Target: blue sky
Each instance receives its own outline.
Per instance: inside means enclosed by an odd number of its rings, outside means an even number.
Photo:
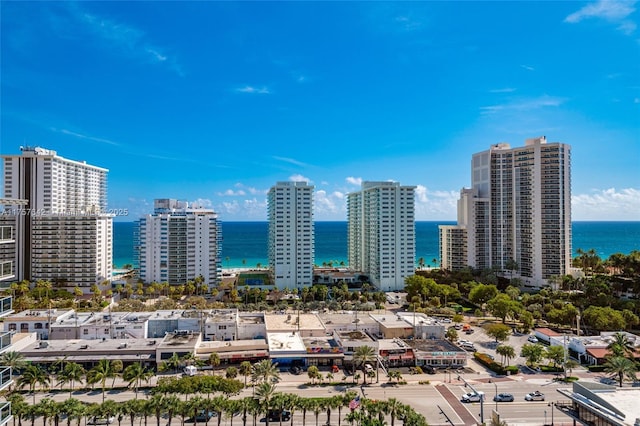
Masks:
[[[1,2],[1,108],[0,153],[16,154],[22,144],[55,149],[60,156],[109,168],[109,207],[130,210],[129,221],[151,211],[154,197],[196,201],[219,212],[222,221],[266,221],[266,192],[276,181],[305,180],[316,186],[315,220],[346,220],[345,199],[364,180],[392,180],[417,187],[416,220],[455,220],[455,205],[460,189],[470,184],[469,168],[471,155],[501,141],[520,147],[526,138],[540,136],[572,145],[573,220],[640,220],[640,17],[636,1],[551,2]]]

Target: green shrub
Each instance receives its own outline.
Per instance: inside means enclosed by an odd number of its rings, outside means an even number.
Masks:
[[[508,370],[510,375],[517,374],[519,370],[518,370],[517,366],[513,366],[505,367],[491,359],[491,357],[485,353],[475,352],[473,357],[480,363],[496,373],[500,375],[506,375]]]

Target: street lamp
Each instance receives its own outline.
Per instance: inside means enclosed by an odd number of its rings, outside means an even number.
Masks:
[[[544,410],[544,425],[546,426],[547,424],[547,410]]]
[[[551,402],[550,402],[547,404],[550,408],[551,406],[551,426],[554,426],[554,413],[555,403]],[[546,420],[545,418],[545,422],[546,424]]]
[[[493,380],[489,380],[488,384],[489,383],[493,383],[495,388],[495,395],[494,399],[495,403],[495,409],[497,413],[498,411],[498,400],[497,396],[498,394],[497,383],[492,381]]]

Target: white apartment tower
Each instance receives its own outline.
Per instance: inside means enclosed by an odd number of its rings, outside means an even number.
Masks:
[[[277,288],[301,289],[312,285],[315,249],[314,240],[313,195],[314,187],[304,182],[278,182],[268,191],[268,214],[269,220],[268,253],[270,273]]]
[[[4,197],[23,200],[23,204],[12,210],[17,216],[15,232],[16,248],[16,279],[34,282],[41,279],[51,281],[56,287],[71,288],[78,286],[88,293],[92,284],[100,284],[111,279],[112,263],[112,215],[107,212],[107,169],[63,158],[54,151],[36,147],[21,147],[22,155],[4,155]]]
[[[136,245],[140,278],[146,283],[157,282],[166,282],[172,285],[182,285],[199,277],[211,288],[219,283],[221,276],[221,232],[218,216],[213,210],[189,206],[188,203],[171,199],[155,199],[154,204],[154,212],[139,219]]]
[[[440,255],[443,268],[453,270],[468,266],[480,269],[495,267],[511,276],[520,278],[526,287],[540,287],[546,285],[551,277],[568,274],[571,261],[571,169],[570,146],[562,143],[548,143],[545,136],[526,140],[524,147],[511,148],[509,144],[501,143],[491,146],[489,150],[474,154],[472,158],[472,188],[462,190],[458,208],[458,224],[454,226],[440,226]]]
[[[415,186],[402,186],[396,182],[362,182],[361,191],[348,194],[348,257],[349,267],[368,276],[371,283],[381,290],[390,291],[403,289],[405,278],[414,274],[415,270]]]

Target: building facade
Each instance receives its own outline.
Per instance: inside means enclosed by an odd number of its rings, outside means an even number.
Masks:
[[[571,161],[569,145],[558,143],[548,143],[545,136],[526,140],[524,147],[511,148],[507,143],[494,144],[489,150],[472,155],[472,188],[462,190],[458,208],[458,224],[454,226],[440,226],[440,255],[443,269],[455,270],[467,266],[480,269],[496,268],[511,277],[520,279],[525,287],[538,287],[546,285],[551,277],[568,274],[571,260]]]
[[[304,182],[288,182],[277,182],[268,192],[268,216],[269,220],[268,253],[270,273],[277,288],[301,289],[312,285],[315,250],[313,210],[313,193],[314,187]]]
[[[22,155],[4,155],[4,197],[24,200],[24,204],[10,210],[15,217],[15,280],[47,280],[62,288],[80,287],[84,292],[89,292],[92,285],[107,282],[111,279],[112,265],[112,215],[107,209],[107,169],[63,158],[54,151],[36,147],[21,147]]]
[[[216,286],[221,280],[221,250],[222,232],[216,214],[213,210],[189,207],[188,203],[170,199],[155,199],[154,204],[154,213],[145,216],[138,221],[137,242],[136,246],[140,278],[146,283],[157,282],[167,282],[171,285],[181,285],[200,278],[209,286]]]
[[[415,273],[415,186],[402,186],[396,182],[362,182],[361,191],[348,194],[348,255],[349,267],[368,276],[370,282],[380,290],[389,291],[403,289],[405,278]]]

